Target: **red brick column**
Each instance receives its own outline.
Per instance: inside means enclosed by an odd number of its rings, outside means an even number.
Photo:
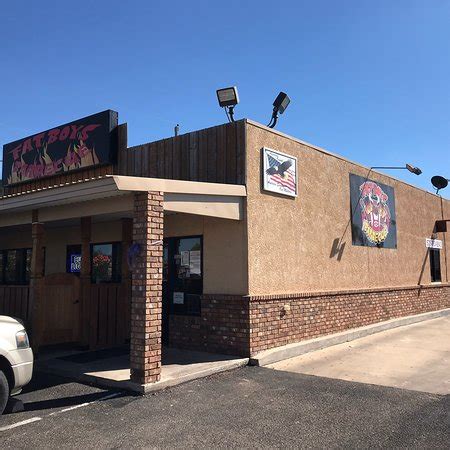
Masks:
[[[134,202],[133,235],[133,244],[140,244],[140,251],[133,262],[132,277],[131,326],[130,360],[131,368],[131,380],[140,384],[145,384],[159,381],[161,372],[161,342],[162,282],[163,196],[162,192],[135,193]]]

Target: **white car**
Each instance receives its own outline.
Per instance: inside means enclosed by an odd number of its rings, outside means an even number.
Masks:
[[[10,396],[19,393],[22,387],[29,383],[32,377],[33,365],[33,353],[30,347],[27,333],[22,323],[14,318],[6,316],[0,316],[0,415],[2,414]]]

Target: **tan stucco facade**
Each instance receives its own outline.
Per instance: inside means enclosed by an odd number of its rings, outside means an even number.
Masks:
[[[411,286],[421,284],[430,284],[430,269],[424,240],[431,235],[435,222],[443,217],[450,218],[450,206],[447,200],[442,201],[444,214],[441,210],[441,199],[437,196],[387,176],[376,173],[371,174],[370,178],[395,188],[397,227],[397,249],[387,249],[352,245],[350,218],[350,198],[349,173],[367,177],[368,169],[257,124],[248,121],[246,125],[247,212],[249,266],[249,295],[262,295],[382,287]],[[261,153],[264,146],[294,156],[298,158],[298,197],[292,198],[263,191],[261,187]],[[443,283],[448,281],[447,263],[450,259],[448,244],[444,242],[445,247],[441,252],[441,270]],[[337,238],[345,245],[340,260],[336,255],[332,256],[333,243]],[[438,239],[445,239],[444,234],[439,234]]]
[[[220,219],[184,214],[165,215],[164,222],[164,236],[169,237],[203,235],[203,268],[204,272],[203,289],[204,294],[223,294],[244,295],[248,292],[247,281],[247,261],[246,228],[244,221],[237,221]]]

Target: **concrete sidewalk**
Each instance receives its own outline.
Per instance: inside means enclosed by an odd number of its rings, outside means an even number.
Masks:
[[[266,366],[278,370],[378,385],[394,387],[438,394],[450,394],[450,317],[447,316],[381,332],[373,335],[319,350]]]
[[[56,355],[52,358],[38,359],[36,363],[36,371],[65,377],[77,381],[104,387],[134,391],[140,393],[152,392],[224,371],[231,370],[248,364],[248,358],[233,357],[233,356],[183,350],[168,348],[164,348],[161,375],[161,381],[143,386],[131,382],[130,375],[129,355],[125,352],[116,356],[89,360],[89,352],[66,355]]]

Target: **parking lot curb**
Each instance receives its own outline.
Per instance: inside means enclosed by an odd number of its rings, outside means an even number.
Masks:
[[[450,315],[450,308],[446,309],[393,319],[386,321],[362,327],[352,329],[338,333],[324,336],[263,351],[252,356],[249,361],[249,365],[258,366],[265,366],[280,361],[298,356],[332,346],[347,342],[367,336],[384,331],[416,323],[434,319]]]

